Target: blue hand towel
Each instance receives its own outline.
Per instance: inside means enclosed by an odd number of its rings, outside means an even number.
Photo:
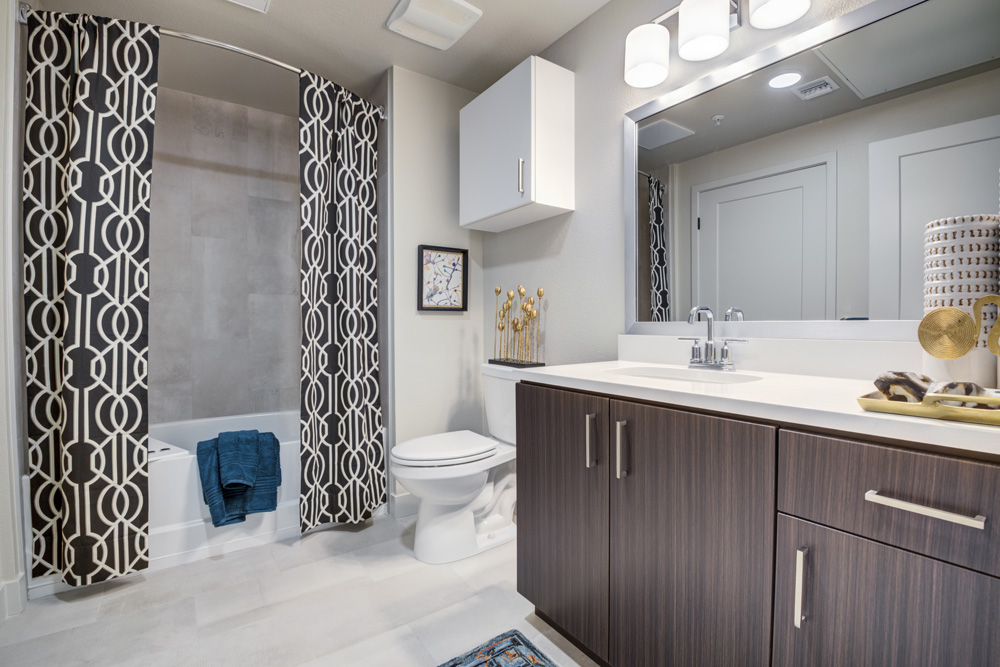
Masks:
[[[223,489],[230,490],[245,490],[254,486],[258,469],[259,450],[258,441],[259,432],[254,430],[219,433],[218,439],[218,454],[219,474]]]
[[[247,490],[245,508],[246,514],[274,511],[277,505],[277,490],[281,483],[280,446],[276,437],[270,431],[258,435],[259,463],[256,473],[256,482],[253,487]]]
[[[231,492],[223,489],[219,471],[218,438],[197,443],[197,457],[204,500],[210,510],[213,526],[219,527],[245,521],[246,505],[246,494],[244,490]]]

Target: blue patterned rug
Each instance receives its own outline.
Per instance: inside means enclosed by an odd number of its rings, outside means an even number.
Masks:
[[[511,630],[497,636],[478,647],[461,656],[448,661],[438,667],[557,667],[556,663],[551,661],[520,632],[516,630]]]

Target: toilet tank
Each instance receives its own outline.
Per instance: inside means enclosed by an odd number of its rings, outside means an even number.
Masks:
[[[515,411],[516,381],[512,368],[495,364],[483,363],[481,369],[483,376],[483,389],[488,429],[491,435],[498,440],[511,444],[516,444],[516,415]]]

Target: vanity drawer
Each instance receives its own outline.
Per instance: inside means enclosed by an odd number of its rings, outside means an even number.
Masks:
[[[1000,466],[949,457],[791,431],[781,430],[779,437],[778,508],[781,512],[1000,577]]]

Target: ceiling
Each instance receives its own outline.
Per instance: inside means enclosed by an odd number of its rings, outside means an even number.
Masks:
[[[362,95],[367,95],[390,66],[397,65],[476,92],[483,91],[526,57],[539,53],[610,0],[470,0],[484,12],[482,18],[450,49],[442,52],[389,31],[384,25],[397,0],[273,0],[266,15],[223,0],[39,0],[30,4],[45,10],[103,15],[150,23],[232,44],[317,73]],[[170,37],[162,37],[160,55],[160,85],[291,115],[297,115],[297,79],[293,73],[246,57]]]
[[[688,160],[760,138],[1000,67],[1000,40],[995,36],[1000,24],[1000,2],[996,0],[931,0],[837,39],[811,51],[804,52],[643,120],[639,128],[662,118],[695,133],[652,150],[639,149],[639,168],[647,171]],[[767,83],[774,75],[789,71],[802,73],[801,85],[828,75],[841,89],[812,100],[800,101],[791,88],[774,90]],[[724,116],[720,124],[713,122],[716,115]]]

